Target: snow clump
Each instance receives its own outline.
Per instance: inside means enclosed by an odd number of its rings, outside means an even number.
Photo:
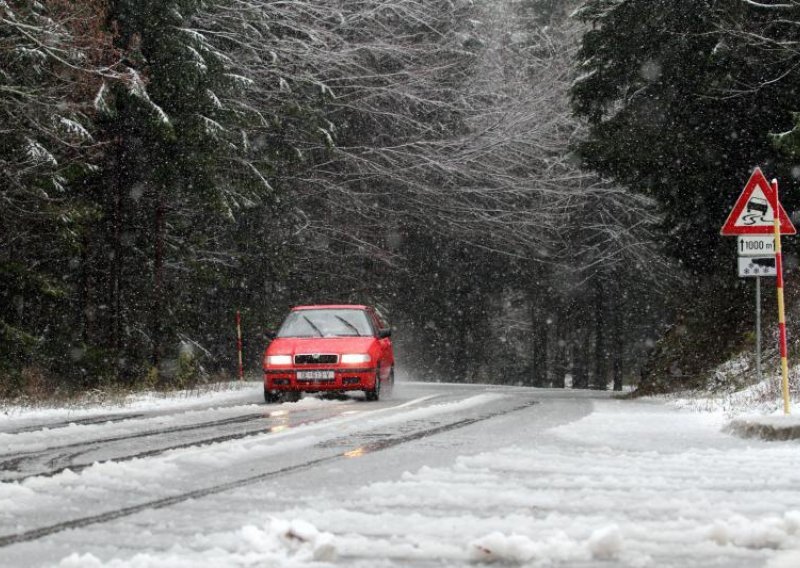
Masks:
[[[565,532],[559,531],[542,540],[536,541],[526,536],[517,534],[506,535],[500,532],[491,533],[470,543],[469,548],[469,560],[478,563],[528,563],[532,561],[548,562],[561,562],[617,559],[623,547],[623,541],[620,530],[615,524],[594,531],[584,543],[571,539]]]

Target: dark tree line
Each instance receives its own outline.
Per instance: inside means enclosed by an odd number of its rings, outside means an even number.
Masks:
[[[76,389],[119,383],[179,384],[202,373],[233,369],[234,311],[243,312],[249,368],[258,369],[263,330],[276,326],[289,305],[304,302],[364,302],[382,305],[396,323],[398,348],[413,376],[432,379],[471,380],[561,386],[570,374],[576,386],[602,388],[633,373],[659,327],[669,262],[660,255],[654,229],[660,218],[654,203],[584,169],[572,149],[587,133],[572,116],[568,97],[583,24],[568,17],[573,4],[547,1],[502,2],[298,0],[290,3],[265,0],[98,0],[82,2],[9,0],[0,4],[0,112],[3,208],[0,235],[0,357],[6,393],[16,392],[35,376]]]
[[[589,122],[589,137],[578,146],[586,166],[641,194],[657,200],[664,214],[660,228],[668,253],[687,270],[685,285],[669,293],[677,315],[651,363],[650,381],[655,388],[670,388],[661,379],[683,379],[695,384],[703,382],[707,370],[749,344],[752,331],[752,284],[737,279],[733,239],[720,238],[718,231],[754,167],[759,166],[781,182],[782,202],[789,212],[797,210],[797,116],[800,81],[797,74],[800,7],[797,2],[715,0],[698,2],[589,0],[575,15],[588,24],[577,58],[580,76],[571,90],[575,111]],[[787,238],[788,258],[795,258],[796,246]],[[790,291],[794,287],[791,272],[788,280]],[[791,271],[797,263],[790,260],[788,267]]]

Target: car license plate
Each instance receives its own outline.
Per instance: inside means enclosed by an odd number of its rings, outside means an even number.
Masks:
[[[313,370],[309,371],[297,371],[297,380],[321,380],[334,379],[334,371],[330,370]]]

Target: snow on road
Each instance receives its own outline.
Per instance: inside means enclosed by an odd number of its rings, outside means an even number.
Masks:
[[[29,535],[0,547],[0,566],[120,567],[233,566],[463,566],[497,562],[522,566],[739,567],[800,567],[800,453],[795,442],[771,443],[736,438],[722,432],[722,416],[676,410],[656,401],[615,401],[606,394],[494,387],[400,384],[396,402],[371,404],[360,401],[319,401],[268,407],[272,431],[243,439],[175,449],[147,458],[97,464],[79,471],[0,484],[0,535]],[[306,404],[305,412],[322,413],[314,423],[274,430],[276,420],[288,420]],[[84,524],[56,525],[71,519],[90,519]],[[36,528],[55,527],[39,537]]]
[[[253,382],[222,383],[222,387],[210,387],[164,394],[150,393],[133,394],[104,403],[72,404],[56,407],[0,405],[0,432],[17,431],[40,426],[58,427],[84,421],[96,421],[103,422],[147,415],[151,416],[183,410],[199,409],[204,410],[215,407],[228,406],[255,402]]]

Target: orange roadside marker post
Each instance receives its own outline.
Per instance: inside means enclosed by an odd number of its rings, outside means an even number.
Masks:
[[[240,313],[237,309],[236,316],[237,338],[238,366],[238,378],[241,382],[243,379],[243,366],[242,345],[241,318]]]
[[[784,296],[783,287],[784,289],[781,242],[781,235],[779,215],[776,213],[780,211],[780,202],[778,192],[778,183],[776,179],[772,179],[772,186],[774,197],[773,211],[775,212],[773,216],[775,247],[776,278],[779,334],[782,378],[782,391],[784,407],[784,414],[790,414],[789,384],[788,381],[788,364],[787,341]]]

